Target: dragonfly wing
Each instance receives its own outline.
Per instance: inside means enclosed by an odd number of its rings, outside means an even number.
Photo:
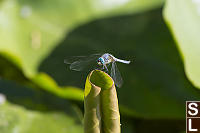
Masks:
[[[96,66],[97,62],[96,64],[96,60],[101,56],[98,54],[92,54],[94,55],[86,56],[75,56],[69,57],[66,59],[64,61],[65,64],[71,64],[70,67],[71,70],[80,71],[82,71],[86,69],[87,67],[87,69],[91,69],[92,67]]]
[[[120,73],[118,67],[117,69],[117,65],[116,62],[113,62],[111,68],[111,76],[113,79],[116,85],[116,86],[120,88],[123,83],[123,80]]]
[[[79,60],[85,60],[89,57],[85,56],[69,56],[71,57],[67,57],[64,61],[65,64],[72,64],[74,62],[79,61],[77,60],[81,61]]]
[[[80,61],[76,61],[71,64],[70,67],[71,70],[80,71],[82,71],[89,67],[91,64],[91,63],[94,64],[90,61],[92,60],[84,60],[86,61],[82,60],[78,60]]]
[[[87,66],[86,62],[80,61],[76,61],[74,62],[70,65],[70,69],[73,70],[77,71],[81,71]]]

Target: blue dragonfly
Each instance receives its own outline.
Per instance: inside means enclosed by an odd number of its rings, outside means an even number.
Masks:
[[[129,64],[130,62],[130,61],[119,59],[115,57],[111,54],[107,53],[103,54],[93,54],[89,56],[75,56],[68,58],[64,60],[64,63],[69,64],[70,64],[70,69],[73,70],[78,71],[82,71],[86,69],[88,70],[91,69],[96,69],[105,70],[108,74],[109,72],[108,66],[111,64],[111,68],[110,75],[113,79],[115,83],[116,86],[120,88],[123,83],[123,81],[121,75],[117,66],[116,62],[120,62],[125,64]]]

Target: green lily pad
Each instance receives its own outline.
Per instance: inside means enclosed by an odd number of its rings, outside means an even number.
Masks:
[[[119,101],[120,111],[122,114],[149,119],[185,119],[185,100],[198,100],[200,97],[200,93],[187,79],[184,72],[183,64],[172,37],[162,18],[162,10],[156,10],[154,11],[134,15],[122,16],[98,20],[82,26],[76,29],[72,32],[66,38],[52,53],[42,64],[40,67],[40,71],[44,71],[53,77],[59,85],[72,85],[83,88],[84,86],[84,82],[88,73],[77,72],[69,70],[68,66],[59,61],[67,56],[86,55],[97,53],[108,52],[119,58],[124,59],[131,60],[130,65],[117,63],[119,69],[124,80],[124,84],[121,88],[117,88]]]
[[[4,80],[0,80],[0,120],[1,118],[0,127],[0,133],[10,133],[14,132],[27,133],[38,133],[36,132],[51,133],[59,132],[63,133],[65,132],[74,133],[83,133],[82,118],[80,111],[76,106],[71,104],[66,100],[56,97],[53,95],[40,90],[33,89],[21,86],[10,81]],[[3,101],[2,93],[5,98]]]
[[[173,34],[176,41],[177,41],[177,45],[181,54],[184,64],[185,71],[188,78],[196,87],[200,88],[200,64],[199,60],[200,54],[200,40],[199,36],[200,32],[200,4],[198,0],[189,0],[191,1],[185,0],[168,0],[165,7],[164,12],[164,16],[167,23]]]
[[[38,73],[34,78],[33,77],[31,83],[30,80],[28,78],[23,75],[22,71],[18,68],[12,63],[7,60],[1,56],[0,57],[0,75],[5,79],[14,80],[19,83],[24,84],[30,87],[30,86],[34,88],[41,88],[57,95],[61,97],[73,100],[83,101],[84,95],[83,91],[79,88],[70,86],[65,87],[61,87],[57,85],[57,84],[51,77],[44,73]]]
[[[15,132],[26,133],[35,133],[39,132],[48,133],[53,133],[58,132],[63,133],[67,132],[72,133],[82,133],[83,131],[82,126],[76,123],[75,119],[73,117],[60,112],[48,112],[50,113],[44,112],[46,113],[42,112],[28,110],[22,107],[15,105],[14,105],[7,102],[1,105],[0,106],[0,120],[1,118],[0,127],[0,132],[3,133],[11,133]]]

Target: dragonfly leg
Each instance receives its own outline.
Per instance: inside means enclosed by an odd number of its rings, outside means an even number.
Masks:
[[[101,66],[100,65],[99,70],[103,70],[104,69],[104,65],[103,67]]]
[[[108,73],[108,69],[106,65],[104,65],[105,68]]]

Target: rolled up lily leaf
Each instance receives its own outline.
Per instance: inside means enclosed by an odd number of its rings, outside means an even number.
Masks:
[[[85,86],[85,90],[84,95],[85,95],[84,104],[85,109],[84,120],[84,133],[120,133],[120,116],[119,112],[117,95],[116,90],[113,79],[106,73],[102,71],[98,70],[94,70],[88,75]]]

